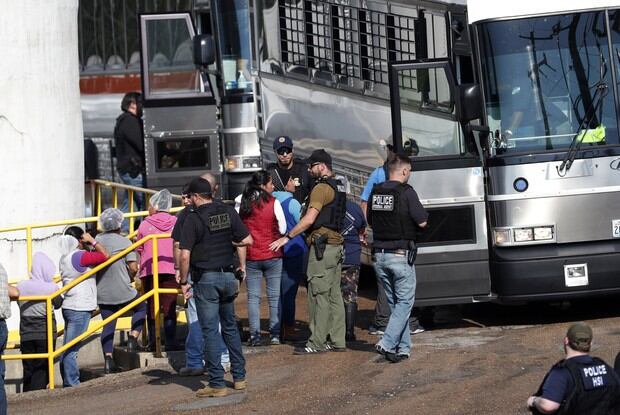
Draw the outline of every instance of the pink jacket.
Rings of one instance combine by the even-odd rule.
[[[137,238],[139,240],[146,236],[154,234],[164,234],[171,233],[178,218],[166,212],[158,212],[155,214],[147,217],[140,225],[138,229]],[[173,251],[173,242],[172,238],[166,238],[162,239],[158,239],[158,258],[159,274],[175,274]],[[152,267],[153,260],[152,241],[146,243],[138,247],[137,251],[140,255],[140,278],[153,274]]]

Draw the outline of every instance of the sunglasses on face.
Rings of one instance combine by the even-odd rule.
[[[292,149],[288,148],[280,148],[282,149],[277,150],[277,154],[283,156],[285,156],[291,153],[292,153]]]
[[[320,162],[317,162],[310,164],[309,168],[311,169],[312,168],[322,163]]]

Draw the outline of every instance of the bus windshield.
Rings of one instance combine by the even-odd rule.
[[[605,11],[589,12],[485,23],[480,26],[480,47],[488,124],[495,137],[492,141],[493,154],[535,153],[568,149],[575,137],[581,147],[619,144],[612,79],[613,61],[610,57]]]

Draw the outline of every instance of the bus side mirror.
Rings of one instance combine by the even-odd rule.
[[[483,118],[481,90],[479,84],[463,84],[456,87],[457,98],[456,103],[457,117],[461,123],[467,123],[470,121]]]
[[[215,62],[215,46],[214,41],[212,35],[206,34],[200,34],[193,37],[193,50],[194,64],[201,67],[207,67]]]

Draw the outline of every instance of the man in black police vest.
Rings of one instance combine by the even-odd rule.
[[[555,364],[545,377],[536,394],[528,398],[526,407],[536,414],[620,414],[620,379],[613,368],[600,359],[589,355],[592,339],[592,330],[588,325],[581,323],[576,323],[569,328],[563,342],[566,358]]]
[[[234,389],[239,390],[245,389],[245,360],[242,353],[240,338],[234,312],[234,299],[238,296],[239,285],[245,274],[246,247],[252,243],[252,237],[237,213],[232,207],[212,199],[212,190],[208,181],[202,178],[196,178],[191,181],[187,190],[195,207],[185,220],[179,246],[181,250],[179,283],[186,298],[192,296],[187,278],[190,267],[194,284],[193,289],[198,317],[205,341],[206,356],[209,385],[196,393],[200,397],[221,397],[227,395],[224,379],[224,370],[220,361],[221,351],[218,336],[218,323],[221,323],[221,332],[230,354],[231,370],[234,382]],[[236,270],[233,265],[235,248],[239,259],[239,265]]]
[[[312,190],[308,199],[305,212],[298,224],[283,237],[270,244],[270,249],[276,250],[283,246],[296,236],[308,230],[307,242],[310,247],[308,262],[308,298],[310,337],[305,346],[296,348],[294,353],[298,355],[306,355],[330,351],[345,351],[345,319],[344,306],[340,286],[344,239],[340,232],[346,211],[346,194],[341,184],[333,177],[331,157],[324,149],[313,151],[307,162],[311,176],[318,181]],[[331,342],[326,341],[329,335]]]
[[[385,290],[391,312],[387,326],[382,337],[375,346],[377,351],[390,362],[397,363],[409,357],[411,349],[411,342],[409,326],[409,318],[415,298],[416,278],[414,264],[416,251],[415,240],[417,228],[426,226],[428,214],[422,206],[414,189],[408,183],[411,173],[411,160],[406,156],[398,153],[388,164],[389,180],[374,186],[370,196],[367,211],[368,224],[373,228],[373,247],[374,269]]]

